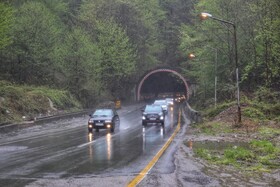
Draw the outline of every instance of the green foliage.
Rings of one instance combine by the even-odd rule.
[[[207,148],[193,148],[196,155],[210,162],[215,164],[230,165],[234,166],[240,169],[251,171],[267,172],[270,169],[275,169],[279,167],[278,159],[279,159],[280,150],[269,141],[263,140],[252,140],[247,147],[241,146],[233,146],[234,144],[229,148],[229,147],[222,149],[218,146],[220,150],[213,149]]]
[[[65,109],[77,108],[81,107],[79,102],[67,91],[51,89],[43,87],[38,87],[40,88],[35,88],[31,91],[27,93],[31,95],[32,95],[45,97],[50,99],[53,103],[55,108],[60,110]]]
[[[100,76],[101,72],[100,67],[102,55],[100,50],[97,45],[91,42],[91,38],[89,34],[80,28],[73,28],[72,32],[66,32],[62,40],[65,41],[58,46],[55,52],[55,59],[59,62],[60,70],[64,77],[61,82],[64,86],[80,100],[84,105],[88,107],[92,105],[95,96],[96,96],[101,84],[100,80]]]
[[[218,76],[218,100],[230,99],[234,98],[236,89],[234,84],[235,80],[235,64],[234,60],[235,56],[233,34],[233,27],[210,18],[203,21],[199,21],[198,14],[202,12],[208,12],[217,18],[235,23],[237,31],[237,38],[239,67],[241,78],[241,83],[240,85],[242,90],[251,91],[257,90],[257,86],[265,86],[279,91],[279,78],[280,62],[279,58],[280,34],[280,29],[279,15],[280,9],[278,0],[266,1],[260,0],[243,2],[242,0],[232,1],[217,0],[213,1],[201,0],[195,4],[193,12],[193,24],[182,25],[180,29],[181,33],[181,39],[180,50],[186,57],[190,52],[195,53],[196,59],[186,59],[181,68],[186,69],[185,75],[192,78],[198,85],[198,100],[203,103],[213,97],[213,82],[215,74]],[[218,63],[217,72],[213,71],[215,67],[208,65],[214,62],[213,48],[218,50]]]
[[[204,123],[196,125],[195,128],[199,128],[202,134],[203,133],[209,135],[214,135],[222,133],[229,133],[233,132],[233,128],[232,130],[228,125],[223,124],[225,123],[219,122],[213,122],[215,123],[210,123],[206,124]]]
[[[259,102],[265,101],[265,102],[269,103],[274,104],[278,102],[280,98],[280,93],[278,92],[276,92],[269,88],[265,87],[259,87],[257,91],[254,93],[256,98],[258,101]]]
[[[80,19],[86,24],[86,28],[91,34],[94,38],[98,37],[99,33],[95,26],[100,26],[100,22],[104,22],[105,21],[104,25],[108,27],[114,26],[107,32],[114,30],[115,24],[121,30],[125,31],[125,38],[129,38],[130,45],[133,45],[134,53],[134,60],[138,63],[134,65],[136,65],[139,72],[144,72],[148,69],[155,66],[158,62],[157,56],[162,48],[162,44],[160,39],[159,41],[159,33],[158,22],[163,21],[164,15],[158,4],[158,1],[154,0],[142,2],[143,1],[133,1],[127,0],[123,1],[101,0],[97,0],[93,1],[86,1],[81,5]],[[136,76],[130,78],[132,78],[138,81]]]
[[[255,149],[255,150],[261,154],[268,154],[266,153],[270,154],[275,153],[277,151],[279,151],[279,149],[278,149],[270,142],[266,140],[262,140],[256,141],[258,140],[252,140],[254,141],[250,142],[251,147]]]
[[[223,111],[228,108],[235,105],[237,103],[234,101],[232,102],[226,102],[219,104],[218,104],[216,108],[214,107],[212,107],[208,109],[205,111],[205,115],[206,117],[210,117],[211,118],[216,116]]]
[[[280,135],[280,129],[277,129],[269,127],[263,126],[264,127],[260,127],[259,132],[261,135],[267,139],[272,139],[270,138],[276,137]]]
[[[279,11],[278,0],[234,1],[217,0],[213,1],[203,0],[198,1],[166,0],[98,0],[72,1],[59,0],[17,1],[6,3],[0,2],[0,9],[1,14],[0,23],[0,78],[18,83],[30,84],[39,86],[44,85],[66,89],[76,96],[87,108],[102,99],[111,99],[119,96],[124,98],[128,96],[138,80],[147,70],[162,66],[169,66],[182,70],[184,76],[197,85],[196,98],[202,107],[214,104],[214,79],[216,74],[218,79],[217,84],[218,102],[235,99],[236,91],[235,83],[234,42],[232,33],[233,28],[229,25],[222,24],[212,19],[201,21],[197,18],[198,13],[207,11],[216,17],[236,23],[238,44],[238,55],[241,79],[241,91],[255,91],[259,85],[275,90],[279,89],[280,62],[279,53],[280,46]],[[263,107],[254,102],[254,107],[258,106],[257,110],[273,119],[279,119],[279,105],[263,105]],[[198,58],[191,61],[186,58],[189,52],[194,52]],[[271,103],[279,101],[279,93],[278,96],[272,96]],[[215,67],[215,50],[218,50],[217,69]],[[249,115],[255,115],[256,111],[248,111]],[[215,115],[219,110],[215,110],[211,115]]]
[[[35,87],[22,85],[18,85],[14,84],[4,81],[0,81],[0,123],[18,121],[22,120],[22,116],[26,116],[30,118],[37,116],[40,114],[46,115],[50,112],[55,112],[55,110],[71,110],[80,108],[81,106],[77,100],[67,91],[59,90],[52,89],[44,87]],[[54,104],[51,107],[51,101]]]
[[[247,107],[242,111],[244,115],[244,116],[251,117],[249,118],[263,120],[266,118],[264,114],[259,110],[255,108],[251,107]]]
[[[250,105],[244,109],[244,115],[253,118],[260,120],[272,120],[279,121],[280,105],[279,101],[280,97],[279,92],[273,90],[265,87],[261,87],[254,93],[255,97],[254,98],[248,99],[245,101]]]
[[[238,147],[234,148],[227,149],[224,151],[224,155],[225,159],[232,160],[234,160],[236,162],[238,160],[246,161],[251,162],[254,158],[254,154],[250,151],[244,148],[240,147]]]
[[[208,160],[212,160],[213,158],[213,157],[210,152],[211,151],[209,151],[206,149],[199,148],[194,150],[196,155],[204,159]]]
[[[6,57],[11,61],[8,65],[4,70],[7,68],[11,72],[13,80],[20,82],[31,83],[36,84],[40,84],[52,81],[52,76],[56,68],[52,59],[53,47],[55,42],[59,42],[59,37],[61,30],[58,23],[57,18],[43,3],[37,2],[29,1],[20,6],[15,13],[16,18],[14,26],[12,28],[13,40],[13,44],[7,48],[8,52],[6,55],[11,55]]]
[[[13,19],[13,11],[12,7],[6,4],[7,3],[0,2],[0,38],[0,49],[4,48],[10,44],[11,44],[11,40],[10,31],[14,20]]]
[[[125,80],[131,75],[135,72],[135,66],[136,62],[135,50],[133,46],[130,42],[124,30],[111,20],[109,21],[98,21],[96,24],[99,35],[97,36],[98,46],[102,54],[100,69],[101,75],[101,80],[106,89],[110,90],[114,97],[119,97],[123,82]]]

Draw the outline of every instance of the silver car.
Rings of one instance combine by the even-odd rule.
[[[155,100],[154,104],[159,105],[162,107],[163,111],[167,113],[168,111],[168,105],[166,101],[167,100]]]

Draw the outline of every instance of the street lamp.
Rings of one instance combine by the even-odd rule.
[[[187,56],[191,59],[195,58],[195,55],[192,53],[191,53]]]
[[[239,82],[239,78],[238,61],[237,44],[237,38],[236,29],[236,25],[232,22],[220,19],[220,18],[213,17],[211,14],[203,12],[200,15],[201,20],[207,20],[205,19],[210,18],[223,23],[229,24],[229,25],[233,26],[234,31],[233,36],[234,34],[234,38],[235,56],[235,62],[236,74],[236,78],[237,96],[237,103],[238,109],[237,113],[238,117],[238,124],[241,124],[241,116],[240,99]]]

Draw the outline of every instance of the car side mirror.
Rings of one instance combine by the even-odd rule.
[[[92,114],[89,114],[90,117],[92,117]]]
[[[144,112],[144,109],[141,109],[142,113]]]

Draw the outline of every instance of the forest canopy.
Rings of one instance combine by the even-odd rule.
[[[234,41],[232,27],[210,19],[201,21],[198,16],[200,12],[209,12],[216,17],[232,22],[236,25],[237,35],[238,60],[240,68],[240,83],[242,92],[252,92],[262,87],[280,91],[280,0],[237,0],[233,1],[219,0],[88,0],[12,0],[14,1],[0,1],[0,79],[16,83],[37,86],[45,86],[67,90],[87,107],[92,105],[99,100],[118,97],[127,98],[131,96],[128,90],[132,90],[139,78],[147,71],[156,67],[167,66],[181,69],[181,73],[193,84],[198,86],[197,98],[205,100],[213,97],[214,77],[218,76],[218,93],[220,99],[231,99],[235,97],[235,84]],[[196,53],[196,58],[191,60],[187,57],[190,52]],[[214,64],[216,50],[217,52],[217,69]]]

